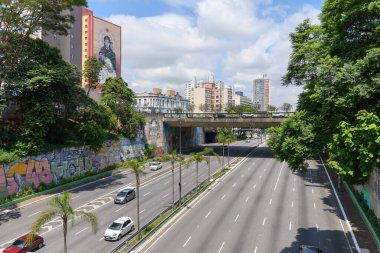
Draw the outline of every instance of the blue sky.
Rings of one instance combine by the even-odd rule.
[[[88,8],[94,11],[94,15],[108,20],[122,26],[123,51],[122,56],[122,76],[136,92],[149,91],[154,87],[160,87],[166,89],[174,89],[183,94],[184,84],[195,77],[199,80],[206,80],[209,73],[214,73],[215,79],[224,81],[228,85],[243,91],[247,96],[252,97],[252,80],[262,74],[268,74],[271,80],[271,104],[278,105],[287,102],[295,104],[301,88],[281,86],[281,78],[285,73],[290,53],[289,33],[305,18],[311,18],[314,22],[318,22],[318,15],[323,4],[323,0],[163,0],[88,0]]]

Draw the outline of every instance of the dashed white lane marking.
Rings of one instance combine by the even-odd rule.
[[[263,227],[265,224],[266,218],[264,217],[262,224]]]
[[[146,196],[150,194],[152,192],[149,192],[145,194],[142,196]]]
[[[211,211],[209,211],[205,217],[206,218],[210,215]]]
[[[218,252],[219,253],[221,252],[223,247],[225,243],[226,242],[223,242]]]
[[[277,187],[281,173],[285,163],[285,161],[284,161],[281,167],[277,180],[274,188],[273,191],[275,191]]]
[[[188,182],[184,182],[183,185],[186,185],[187,183]]]
[[[314,195],[314,189],[312,187],[312,192]]]
[[[239,217],[239,214],[238,214],[235,219],[235,223],[236,223]]]
[[[126,207],[127,206],[124,206],[120,208],[115,211],[116,212],[118,212]]]
[[[295,188],[293,186],[293,192],[295,192]]]
[[[191,235],[183,245],[183,247],[186,247],[187,243],[190,241],[191,237]]]
[[[256,187],[256,183],[253,187],[254,190]]]
[[[264,171],[266,171],[266,168],[264,168]]]
[[[32,214],[27,217],[31,217],[37,214],[42,212],[43,211],[39,211],[37,212]]]
[[[294,206],[294,202],[292,200],[292,208]]]
[[[169,194],[167,194],[162,197],[162,198],[166,198]]]
[[[317,223],[316,226],[317,232],[319,232],[319,228]]]
[[[246,202],[248,202],[249,198],[248,196],[245,201]]]
[[[163,184],[165,185],[169,183],[170,182],[168,181]]]
[[[260,175],[259,178],[260,179],[263,177]]]
[[[102,237],[98,240],[100,241],[104,239],[104,237]]]
[[[272,202],[272,199],[270,199],[269,204],[270,206]]]
[[[291,232],[292,223],[290,221],[289,225],[289,229]]]
[[[256,245],[254,252],[255,253],[257,252],[258,247]]]
[[[74,234],[77,235],[81,233],[87,229],[89,228],[87,227],[85,228],[80,231]]]
[[[224,195],[220,198],[223,199],[225,198],[225,195]]]
[[[296,178],[294,178],[294,182],[296,182]]]
[[[139,214],[143,213],[145,210],[145,209],[141,211],[140,212]]]
[[[243,175],[242,173],[241,178],[244,178],[244,174]]]
[[[248,172],[250,169],[250,167],[248,167]]]
[[[232,187],[235,187],[236,185],[236,183],[234,183]]]
[[[316,205],[314,201],[314,208],[316,208]]]

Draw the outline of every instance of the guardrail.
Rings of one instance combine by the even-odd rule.
[[[165,113],[163,114],[164,118],[174,118],[178,119],[195,118],[208,118],[212,119],[221,118],[285,118],[290,116],[294,114],[294,112],[269,112],[247,113],[231,113],[215,112],[213,113]]]

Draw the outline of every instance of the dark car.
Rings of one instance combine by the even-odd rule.
[[[25,253],[35,249],[39,249],[43,247],[44,241],[43,237],[36,235],[35,234],[33,242],[30,244],[27,243],[27,237],[28,235],[26,234],[17,239],[8,247],[2,252],[5,253]]]
[[[114,203],[119,204],[124,204],[131,200],[135,198],[136,194],[135,195],[135,190],[132,188],[127,188],[125,189],[124,189],[117,194],[114,200]]]
[[[319,253],[323,251],[318,248],[314,246],[302,245],[299,248],[299,252],[302,253]]]

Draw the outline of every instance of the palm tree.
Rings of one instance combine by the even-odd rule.
[[[48,204],[49,208],[40,215],[34,222],[31,227],[31,232],[29,233],[28,240],[29,241],[33,240],[33,236],[40,231],[43,225],[52,220],[58,216],[62,220],[63,224],[64,246],[64,252],[67,253],[67,225],[69,221],[74,222],[75,217],[82,217],[91,224],[93,233],[97,233],[98,229],[98,219],[94,214],[83,211],[76,211],[73,207],[70,202],[71,192],[65,192],[64,193],[53,197]]]
[[[224,166],[224,146],[227,141],[226,139],[226,135],[222,134],[218,134],[217,139],[218,142],[221,143],[222,143],[222,169]]]
[[[198,187],[198,177],[199,171],[198,166],[200,162],[205,161],[206,161],[206,159],[204,151],[199,151],[201,152],[193,153],[195,152],[190,153],[189,163],[190,162],[196,161],[196,187]]]
[[[289,112],[293,109],[293,106],[289,103],[285,103],[282,105],[283,111],[288,113]]]
[[[172,179],[172,197],[173,205],[175,201],[174,192],[174,166],[176,161],[180,161],[178,160],[180,159],[176,152],[176,150],[173,150],[172,152],[168,154],[164,154],[164,155],[160,157],[160,161],[170,161],[172,166],[171,165]]]
[[[269,105],[269,108],[268,108],[270,112],[276,112],[277,111],[277,107],[273,105]]]
[[[135,159],[131,159],[133,160],[129,160],[124,163],[126,166],[132,169],[135,175],[136,180],[136,184],[137,202],[137,221],[138,235],[138,239],[142,238],[141,237],[140,232],[140,212],[139,199],[140,193],[139,195],[140,181],[140,175],[145,174],[147,173],[143,170],[145,163],[145,161],[139,161]]]
[[[220,164],[220,158],[218,154],[214,152],[213,148],[205,148],[203,151],[205,155],[212,155],[216,156]],[[208,180],[210,180],[211,174],[211,170],[210,172],[211,168],[210,169],[211,161],[211,157],[209,156],[205,158],[207,159],[205,160],[208,166]]]
[[[235,136],[231,134],[228,134],[226,137],[226,142],[228,150],[228,167],[230,167],[230,159],[229,144],[231,143],[235,140]]]

